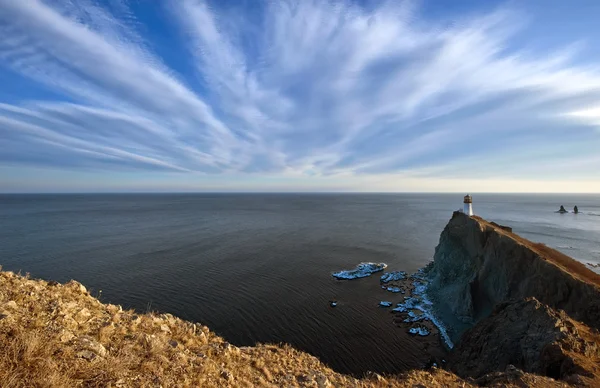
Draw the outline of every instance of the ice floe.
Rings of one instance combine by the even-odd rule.
[[[400,281],[406,279],[407,275],[407,273],[403,271],[395,271],[391,272],[387,272],[382,275],[380,279],[381,283],[387,283],[391,281]]]
[[[404,293],[404,290],[402,288],[393,286],[388,286],[390,287],[381,287],[387,290],[388,292],[397,293]]]
[[[392,302],[386,301],[380,301],[379,306],[382,307],[390,307],[392,306]]]
[[[409,333],[410,333],[414,335],[425,336],[429,335],[430,333],[426,328],[422,327],[414,327],[409,329]]]
[[[404,322],[408,323],[421,321],[427,319],[427,316],[424,314],[417,314],[413,311],[408,311],[408,318],[404,319]]]
[[[429,320],[438,328],[440,335],[449,348],[453,348],[453,344],[442,321],[434,314],[433,308],[433,304],[427,296],[427,283],[423,271],[420,271],[412,275],[414,289],[411,297],[405,297],[403,303],[399,303],[396,308],[392,309],[393,312],[408,313],[408,317],[404,322],[414,322],[424,320]],[[419,310],[422,314],[418,315],[418,320],[414,320],[417,316],[412,310]]]
[[[360,278],[367,277],[376,272],[383,271],[388,265],[384,263],[379,263],[365,262],[357,265],[355,269],[351,270],[345,270],[337,272],[332,273],[332,277],[333,276],[338,279],[348,280]]]
[[[407,310],[407,309],[404,305],[404,304],[399,303],[396,308],[392,309],[393,312],[400,312],[400,313],[408,311]]]

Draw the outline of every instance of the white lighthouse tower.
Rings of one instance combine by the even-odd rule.
[[[471,196],[467,194],[464,198],[464,204],[463,211],[466,215],[471,216],[473,215],[472,204],[472,198]]]

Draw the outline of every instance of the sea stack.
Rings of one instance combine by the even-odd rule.
[[[468,193],[464,198],[463,205],[464,203],[463,210],[463,211],[466,215],[471,216],[473,215],[472,204],[472,198]]]

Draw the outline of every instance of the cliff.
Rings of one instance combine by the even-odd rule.
[[[430,286],[428,293],[438,313],[449,324],[454,341],[458,343],[451,356],[450,368],[463,377],[478,377],[511,364],[526,371],[560,379],[582,385],[599,386],[600,337],[597,332],[600,327],[600,276],[588,269],[582,264],[544,245],[531,242],[513,233],[511,229],[456,211],[442,233],[432,263],[427,270]]]
[[[461,322],[471,325],[489,314],[494,306],[503,301],[533,297],[552,308],[563,310],[573,318],[595,328],[600,328],[600,276],[569,257],[544,245],[531,242],[513,233],[509,229],[474,216],[470,217],[456,211],[440,236],[440,240],[435,252],[433,264],[429,269],[430,288],[428,293],[442,310],[446,308]],[[455,339],[460,337],[461,331],[456,329],[453,335]]]

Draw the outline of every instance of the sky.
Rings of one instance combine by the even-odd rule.
[[[535,192],[600,192],[600,26],[600,0],[559,1],[555,0],[509,1],[249,0],[0,0],[0,192],[188,192],[200,191]]]

